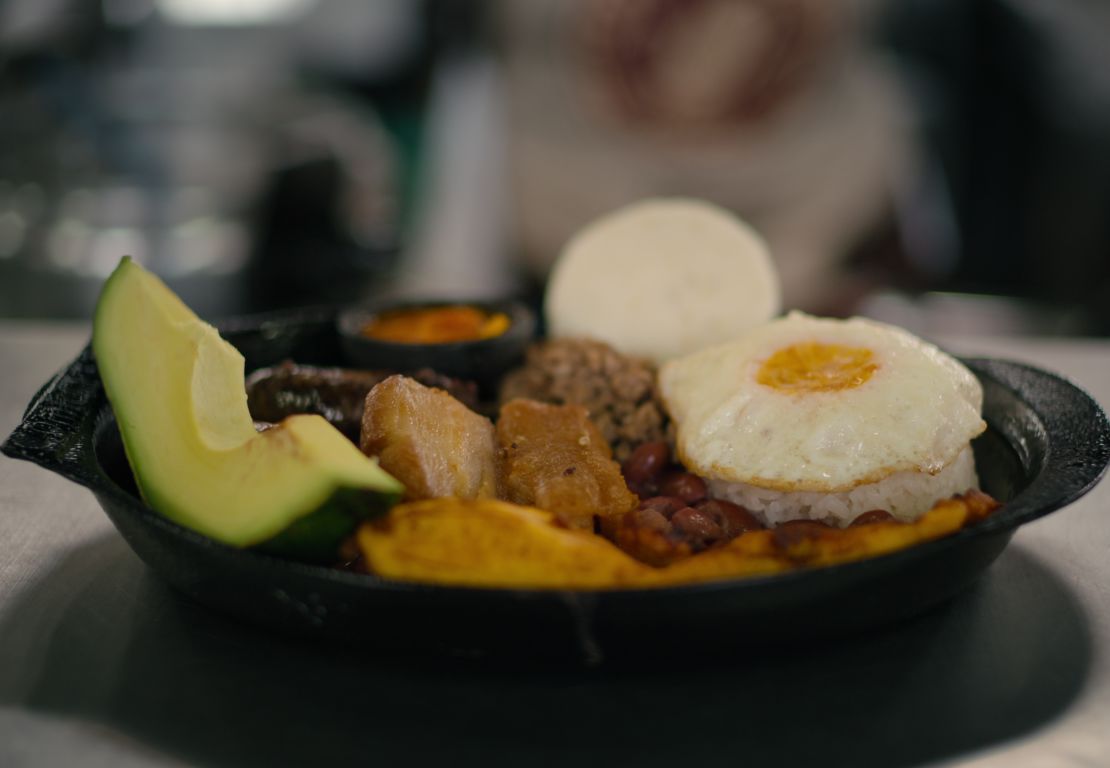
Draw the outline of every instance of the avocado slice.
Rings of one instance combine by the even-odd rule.
[[[104,285],[95,313],[92,342],[102,381],[116,417],[127,456],[143,499],[151,508],[179,524],[234,547],[262,546],[298,558],[324,561],[335,557],[339,541],[351,532],[359,520],[384,512],[399,499],[404,487],[319,415],[294,415],[267,431],[257,433],[248,409],[244,383],[244,358],[209,325],[200,320],[162,281],[125,257]]]

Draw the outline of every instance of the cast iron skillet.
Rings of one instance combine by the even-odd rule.
[[[1018,526],[1076,501],[1099,481],[1110,459],[1110,427],[1103,412],[1088,395],[1060,377],[1021,364],[985,359],[965,360],[984,385],[987,431],[974,445],[982,486],[1006,505],[988,520],[948,538],[869,560],[822,569],[744,580],[651,590],[563,591],[451,588],[402,583],[282,560],[265,554],[229,548],[176,525],[147,509],[137,496],[91,350],[87,347],[73,363],[47,383],[33,399],[21,424],[1,447],[8,456],[29,460],[91,489],[121,534],[147,564],[183,593],[228,615],[281,632],[419,652],[442,651],[467,655],[572,657],[590,661],[623,656],[646,646],[661,654],[678,647],[710,650],[748,644],[793,643],[862,631],[918,614],[949,598],[973,581],[1001,552]],[[343,364],[332,312],[315,310],[280,314],[224,326],[223,335],[244,353],[249,370],[288,359],[315,364]]]

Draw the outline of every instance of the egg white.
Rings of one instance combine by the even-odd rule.
[[[954,358],[902,329],[860,318],[843,321],[794,314],[765,324],[724,345],[712,347],[664,364],[658,377],[665,405],[677,425],[677,456],[691,471],[710,479],[745,483],[778,491],[842,492],[903,472],[924,472],[935,476],[956,459],[972,439],[987,428],[981,416],[982,388],[972,373]],[[875,368],[869,379],[857,386],[829,391],[786,391],[758,382],[757,375],[764,362],[782,348],[809,342],[870,350]]]

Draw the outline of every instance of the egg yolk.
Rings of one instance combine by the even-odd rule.
[[[830,392],[854,388],[868,381],[879,366],[873,360],[874,355],[871,349],[813,342],[804,342],[791,345],[778,350],[763,362],[756,376],[758,383],[786,393]]]

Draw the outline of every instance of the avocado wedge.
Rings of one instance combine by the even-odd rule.
[[[243,356],[205,323],[156,277],[125,257],[105,284],[94,317],[93,347],[104,388],[117,419],[126,454],[143,498],[151,508],[181,525],[235,547],[259,546],[298,558],[325,561],[334,559],[340,539],[352,532],[358,521],[385,512],[399,499],[404,487],[318,415],[296,415],[261,433],[256,432],[246,403]]]

